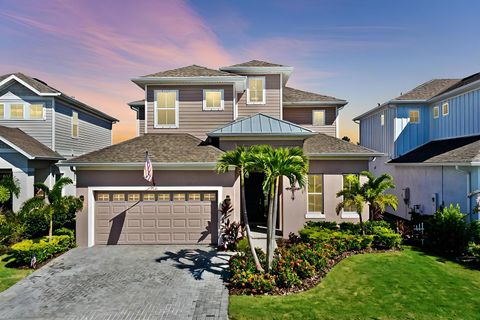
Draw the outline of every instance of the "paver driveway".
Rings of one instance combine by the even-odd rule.
[[[0,319],[227,319],[228,293],[222,281],[229,256],[206,246],[153,246],[98,246],[91,248],[75,248],[0,294]]]

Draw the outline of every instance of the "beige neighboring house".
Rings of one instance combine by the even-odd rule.
[[[309,187],[292,193],[286,180],[282,184],[278,233],[286,237],[291,232],[296,232],[308,221],[359,221],[356,212],[346,211],[337,216],[335,208],[340,199],[335,195],[342,188],[345,175],[367,170],[369,161],[379,154],[369,149],[338,139],[339,112],[348,103],[344,100],[285,86],[294,68],[256,60],[215,70],[194,65],[156,73],[131,80],[145,91],[144,99],[128,104],[136,112],[139,137],[65,161],[65,165],[71,166],[77,174],[77,194],[85,198],[85,205],[77,220],[77,242],[81,247],[105,244],[158,244],[219,243],[219,203],[229,196],[234,208],[232,219],[240,220],[240,199],[239,180],[235,173],[217,174],[214,170],[217,159],[226,151],[241,145],[269,144],[273,146],[303,147],[310,160]],[[263,231],[266,224],[266,203],[261,186],[263,174],[251,174],[246,183],[246,196],[249,219],[255,231]],[[154,168],[155,187],[142,178],[146,150],[149,154]]]

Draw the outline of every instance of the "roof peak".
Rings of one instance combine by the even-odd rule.
[[[158,72],[142,76],[140,78],[147,77],[204,77],[227,76],[238,76],[234,74],[227,72],[198,65],[194,64],[185,66]]]
[[[228,66],[223,68],[240,67],[288,67],[285,65],[283,65],[269,62],[261,60],[254,59],[252,60],[241,63]]]

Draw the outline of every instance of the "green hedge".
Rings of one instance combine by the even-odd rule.
[[[47,236],[33,240],[24,240],[11,246],[11,257],[15,258],[16,265],[29,265],[33,254],[36,255],[37,263],[41,263],[53,257],[54,255],[65,252],[74,247],[75,247],[75,241],[71,236],[65,235],[60,235],[56,236],[52,236],[52,240],[50,242]]]

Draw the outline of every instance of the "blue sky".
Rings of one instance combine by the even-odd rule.
[[[129,81],[131,77],[196,63],[213,68],[257,58],[296,67],[288,85],[349,100],[348,104],[341,114],[341,133],[356,139],[357,126],[350,120],[355,116],[432,78],[446,78],[463,77],[480,71],[480,18],[480,1],[203,1],[138,1],[94,0],[74,1],[52,0],[44,1],[0,0],[0,73],[20,71],[40,78],[90,104],[100,108],[121,120],[114,130],[115,142],[135,135],[134,114],[126,107],[126,102],[142,98],[142,91]]]

